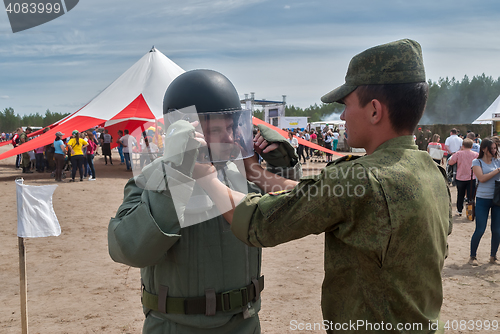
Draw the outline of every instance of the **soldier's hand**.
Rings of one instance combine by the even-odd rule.
[[[279,143],[275,143],[269,144],[260,133],[260,130],[255,136],[253,140],[254,142],[254,150],[259,154],[271,152],[279,147]]]

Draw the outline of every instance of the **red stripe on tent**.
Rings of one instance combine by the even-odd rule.
[[[129,130],[129,134],[133,136],[137,139],[140,140],[143,131],[146,131],[150,126],[155,125],[154,120],[149,122],[149,121],[132,120],[128,119],[125,119],[121,122],[104,128],[109,131],[108,132],[113,138],[113,144],[111,145],[111,149],[119,145],[115,142],[118,138],[118,130]]]
[[[142,94],[140,94],[137,98],[121,111],[109,120],[115,120],[133,118],[143,118],[150,119],[154,120],[155,118],[154,114],[151,111]]]
[[[298,140],[299,144],[310,147],[314,149],[339,156],[343,156],[345,155],[331,150],[329,150],[323,147],[305,140],[301,138],[295,136]],[[287,132],[276,127],[255,117],[252,117],[254,126],[255,125],[263,124],[266,126],[276,131],[281,134],[284,138],[288,138],[288,134]]]
[[[70,137],[73,130],[84,131],[93,127],[98,124],[102,123],[104,120],[86,116],[76,116],[68,121],[53,128],[47,132],[27,142],[0,155],[0,160],[32,150],[36,149],[36,148],[50,144],[54,142],[56,132],[61,132],[65,134],[64,138]]]

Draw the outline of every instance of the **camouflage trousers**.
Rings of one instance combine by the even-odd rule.
[[[29,168],[31,163],[30,157],[28,153],[26,152],[24,153],[22,153],[22,159],[21,166],[24,168]]]

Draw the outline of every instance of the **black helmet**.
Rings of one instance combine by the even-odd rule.
[[[197,132],[203,132],[203,127],[213,126],[221,128],[215,124],[222,119],[227,120],[232,118],[232,133],[227,132],[222,136],[205,134],[209,151],[206,155],[206,159],[215,162],[221,162],[246,158],[253,155],[252,126],[252,113],[250,109],[242,110],[241,104],[238,93],[232,83],[223,75],[215,71],[198,69],[183,73],[171,82],[164,96],[163,105],[164,120],[166,128],[180,120],[191,122],[199,121]],[[215,131],[220,135],[225,131]]]
[[[171,82],[164,96],[163,105],[163,112],[164,114],[194,105],[198,113],[231,111],[236,110],[241,110],[241,105],[239,96],[233,84],[223,74],[210,70],[198,69],[183,73]]]

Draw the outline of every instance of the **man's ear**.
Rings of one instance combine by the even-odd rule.
[[[379,124],[380,121],[385,117],[387,117],[387,109],[384,104],[382,104],[379,100],[375,99],[372,99],[370,103],[371,108],[369,109],[370,111],[370,122],[374,125]]]

